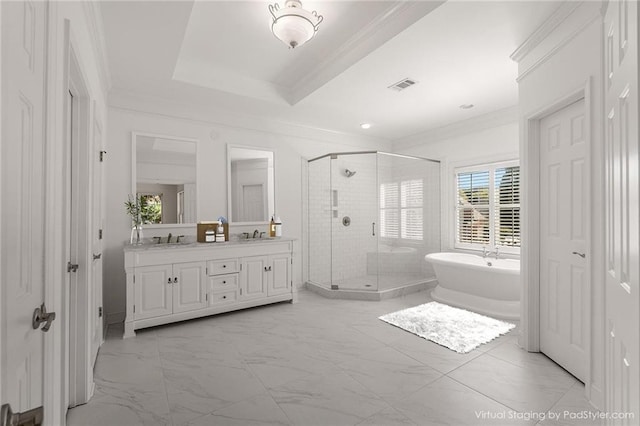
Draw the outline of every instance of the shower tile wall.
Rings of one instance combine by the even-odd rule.
[[[332,189],[337,192],[337,206],[333,206],[335,212],[331,215],[333,243],[332,256],[333,263],[332,274],[333,282],[339,284],[341,289],[350,287],[349,280],[367,275],[367,253],[377,252],[377,238],[372,235],[372,223],[377,221],[377,154],[361,154],[340,156],[332,161]],[[343,226],[342,221],[344,216],[349,216],[352,223],[348,226]],[[374,275],[370,283],[372,291],[377,289],[377,283]],[[355,175],[349,178],[345,175],[345,169],[356,171]]]
[[[331,282],[331,220],[332,215],[331,208],[331,179],[330,158],[326,157],[309,163],[308,201],[309,205],[309,277],[310,281],[329,287]]]

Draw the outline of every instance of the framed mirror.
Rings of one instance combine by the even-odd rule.
[[[169,225],[173,227],[180,226],[194,226],[197,219],[197,182],[196,178],[198,141],[193,139],[162,135],[132,132],[132,194],[142,198],[143,226],[150,227]]]
[[[274,152],[258,148],[244,146],[228,145],[227,150],[227,169],[229,221],[235,224],[259,224],[268,222],[275,211],[274,171],[275,167]]]

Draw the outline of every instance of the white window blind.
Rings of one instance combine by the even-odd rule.
[[[514,162],[501,164],[477,166],[472,168],[457,170],[456,175],[456,246],[463,248],[479,248],[483,246],[495,247],[500,246],[519,247],[520,243],[519,166]]]
[[[380,218],[381,224],[380,235],[384,238],[398,238],[416,240],[423,240],[423,183],[422,179],[415,179],[398,182],[384,183],[380,185]]]

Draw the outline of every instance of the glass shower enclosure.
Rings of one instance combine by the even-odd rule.
[[[433,160],[381,152],[331,153],[311,160],[308,165],[308,203],[309,283],[326,289],[379,292],[429,282],[435,278],[435,274],[424,258],[426,254],[440,251],[440,163]]]

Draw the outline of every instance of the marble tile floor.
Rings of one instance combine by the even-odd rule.
[[[67,421],[69,426],[130,425],[436,425],[567,425],[585,422],[564,416],[565,412],[595,411],[584,398],[584,385],[542,354],[528,353],[518,348],[514,331],[467,354],[461,355],[376,319],[380,315],[431,301],[427,291],[378,302],[327,299],[303,289],[296,304],[283,303],[138,331],[137,338],[121,340],[122,327],[111,327],[99,354],[95,369],[96,392],[90,403],[69,410]],[[559,413],[561,418],[550,418],[548,413]]]

